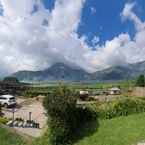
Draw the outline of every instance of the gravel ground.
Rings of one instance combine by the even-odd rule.
[[[35,137],[39,137],[43,133],[45,128],[46,128],[47,118],[45,114],[45,111],[43,107],[41,102],[35,100],[31,101],[31,103],[30,104],[25,102],[25,99],[19,99],[18,98],[17,103],[20,103],[21,105],[18,104],[19,107],[17,107],[15,108],[15,112],[14,114],[15,118],[19,117],[25,119],[23,120],[28,120],[29,118],[29,112],[32,112],[32,120],[33,120],[38,123],[40,124],[40,129],[30,128],[25,128],[15,127],[15,128],[18,132],[23,133],[30,136]],[[3,109],[3,112],[7,118],[12,118],[13,115],[12,110],[13,109]],[[23,103],[24,101],[25,103]]]

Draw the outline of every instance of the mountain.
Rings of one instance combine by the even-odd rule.
[[[141,62],[132,64],[128,64],[117,66],[111,67],[107,69],[100,71],[94,73],[93,75],[94,79],[101,81],[104,80],[108,81],[111,80],[120,80],[133,79],[137,77],[137,76],[141,74],[145,74],[145,61]]]
[[[11,75],[15,77],[16,77],[20,80],[23,81],[75,81],[88,80],[90,75],[90,74],[85,71],[84,70],[79,68],[71,67],[62,63],[55,63],[57,64],[53,65],[49,68],[42,71],[20,71],[13,74]]]
[[[109,81],[120,80],[131,79],[136,77],[141,74],[145,74],[145,61],[143,62],[141,62],[132,64],[128,64],[117,66],[112,67],[105,69],[101,71],[98,71],[94,73],[88,73],[84,70],[80,68],[72,67],[69,66],[62,63],[57,63],[53,65],[49,68],[42,71],[20,71],[13,74],[11,75],[18,78],[19,80],[24,81]]]

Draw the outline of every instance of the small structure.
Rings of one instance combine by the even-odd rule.
[[[110,95],[120,95],[121,93],[121,89],[117,87],[114,87],[110,89],[109,92]]]
[[[80,98],[81,100],[85,101],[89,96],[89,92],[87,91],[81,91],[79,92]]]

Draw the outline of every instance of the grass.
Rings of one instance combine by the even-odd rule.
[[[31,91],[44,91],[48,92],[47,91],[52,89],[52,90],[59,86],[59,84],[63,84],[67,86],[71,87],[75,89],[104,89],[109,88],[115,86],[120,86],[122,88],[131,87],[135,85],[135,81],[133,80],[124,80],[122,81],[115,81],[101,82],[97,82],[97,84],[95,80],[95,82],[90,81],[92,82],[59,82],[59,81],[51,83],[52,82],[44,83],[36,83],[35,85],[35,83],[31,85]]]
[[[87,137],[87,136],[80,140],[76,143],[73,145],[133,145],[140,141],[141,141],[145,140],[145,113],[139,113],[141,114],[137,114],[131,115],[127,117],[120,117],[109,120],[100,120],[99,123],[100,124],[99,127],[95,133],[91,134]],[[8,131],[8,130],[1,128],[0,129],[0,145],[26,145],[24,139],[17,135]],[[48,142],[48,136],[46,133],[43,137],[36,139],[35,139],[33,143],[27,143],[27,145],[50,145]]]
[[[50,144],[49,143],[49,139],[48,135],[49,137],[48,133],[45,133],[45,135],[39,138],[35,139],[31,145],[52,145]],[[49,131],[48,130],[48,132],[49,132]]]
[[[21,137],[15,133],[10,131],[11,130],[8,130],[4,128],[0,127],[0,145],[26,145],[26,140]]]
[[[106,120],[100,121],[100,125],[97,132],[95,132],[92,136],[88,137],[86,137],[82,140],[81,140],[77,143],[74,145],[132,145],[137,143],[137,142],[145,140],[145,113],[143,113],[139,114],[131,115],[127,117],[121,117],[109,120]]]
[[[145,140],[145,113],[139,113],[141,114],[136,114],[125,117],[120,117],[109,120],[100,120],[99,123],[100,124],[99,127],[95,133],[85,137],[73,145],[133,145],[137,143],[138,142]],[[48,138],[47,134],[44,136],[34,141],[34,145],[50,145],[48,142]]]

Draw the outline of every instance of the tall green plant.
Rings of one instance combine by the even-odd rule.
[[[0,117],[2,114],[2,105],[0,103]]]
[[[126,116],[130,114],[145,112],[145,101],[137,98],[121,98],[123,99],[116,100],[112,102],[106,103],[100,106],[101,107],[97,110],[100,118],[105,119],[109,119],[120,116]]]
[[[78,94],[73,90],[70,89],[65,86],[59,86],[59,87],[47,96],[44,101],[44,105],[47,111],[48,117],[49,120],[48,120],[50,131],[50,140],[51,144],[56,145],[65,145],[70,144],[75,141],[78,137],[79,136],[78,134],[82,128],[82,125],[84,128],[84,124],[94,118],[95,118],[92,112],[86,109],[80,108],[77,107],[76,103]]]
[[[71,90],[65,86],[59,86],[58,88],[47,96],[44,101],[44,105],[47,111],[49,118],[50,134],[50,142],[54,145],[62,145],[69,144],[71,139],[73,127],[76,123],[77,120],[73,116],[75,112],[77,96],[76,92]]]
[[[144,87],[145,85],[145,80],[144,75],[140,75],[137,79],[136,84],[136,86],[140,87]]]

